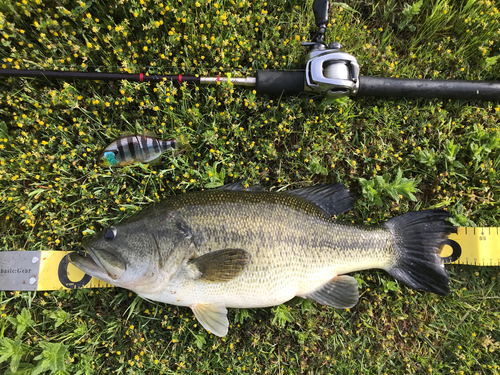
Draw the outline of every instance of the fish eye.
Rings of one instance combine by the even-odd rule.
[[[115,227],[111,226],[106,231],[106,232],[104,236],[105,238],[110,240],[114,238],[116,236],[117,230]]]

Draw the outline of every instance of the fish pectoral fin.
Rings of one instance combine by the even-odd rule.
[[[204,303],[198,303],[190,306],[195,316],[199,322],[204,328],[212,333],[217,336],[222,337],[227,335],[228,331],[229,324],[227,316],[227,310],[224,304]]]
[[[351,276],[344,275],[342,276],[337,276],[319,289],[305,297],[313,300],[321,304],[343,309],[347,308],[351,308],[357,303],[359,298],[358,283],[356,279]]]
[[[351,195],[348,188],[337,182],[336,184],[322,184],[314,186],[302,188],[284,192],[284,193],[299,196],[315,204],[320,207],[330,215],[330,216],[339,215],[353,208],[354,203],[354,199]]]
[[[238,276],[244,270],[250,259],[250,255],[247,251],[240,249],[224,249],[205,254],[188,262],[188,265],[195,266],[200,273],[199,280],[207,282],[226,282],[231,280]]]

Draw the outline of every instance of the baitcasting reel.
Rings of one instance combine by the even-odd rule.
[[[329,97],[338,98],[338,97],[355,95],[359,89],[359,65],[355,57],[343,51],[340,43],[336,42],[329,44],[325,44],[325,34],[328,23],[329,4],[329,0],[315,0],[313,4],[313,10],[315,17],[315,22],[318,29],[311,42],[303,42],[302,46],[311,46],[312,48],[306,57],[305,75],[306,83],[306,91],[313,91],[322,93]]]

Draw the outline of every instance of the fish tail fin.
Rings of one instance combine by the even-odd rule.
[[[444,210],[434,209],[417,212],[411,212],[391,219],[385,223],[385,227],[389,229],[394,236],[395,258],[391,266],[384,269],[390,274],[410,287],[416,289],[420,289],[442,295],[447,295],[449,291],[449,277],[439,254],[445,243],[450,233],[456,233],[456,228],[445,219],[452,216]]]

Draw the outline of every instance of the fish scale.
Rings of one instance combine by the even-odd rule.
[[[449,292],[449,279],[439,254],[448,237],[456,229],[446,221],[450,215],[442,210],[412,212],[390,219],[379,227],[354,226],[339,222],[332,216],[352,208],[352,199],[344,185],[321,185],[279,193],[241,190],[241,185],[234,184],[219,190],[213,190],[180,195],[154,205],[86,241],[85,245],[90,257],[84,258],[75,253],[70,260],[85,272],[106,282],[132,290],[147,299],[183,306],[189,306],[204,327],[218,336],[224,336],[228,330],[227,308],[265,307],[280,304],[298,296],[337,308],[354,307],[359,297],[357,280],[346,273],[380,267],[410,287],[444,295]]]

